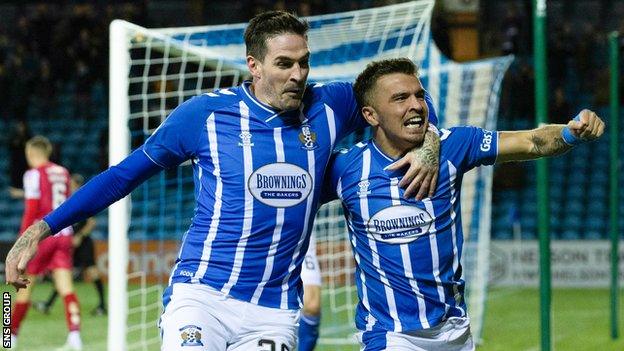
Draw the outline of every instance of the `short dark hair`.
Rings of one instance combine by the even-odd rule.
[[[284,11],[269,11],[258,14],[251,19],[245,31],[244,36],[246,48],[246,55],[252,56],[259,60],[263,60],[267,51],[267,40],[278,35],[291,33],[305,36],[309,28],[308,22],[299,18],[295,15]]]
[[[33,137],[26,142],[26,146],[28,147],[35,148],[43,152],[46,157],[50,156],[52,152],[52,147],[53,149],[51,142],[46,137],[39,135]]]
[[[402,73],[410,75],[417,75],[418,71],[418,67],[408,58],[396,58],[370,62],[367,66],[357,77],[353,88],[355,92],[356,98],[360,106],[370,106],[371,102],[371,93],[378,79],[386,75],[396,73]]]

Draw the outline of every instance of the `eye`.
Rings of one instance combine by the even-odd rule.
[[[292,63],[284,61],[279,61],[277,64],[278,67],[284,69],[288,68],[292,66]]]
[[[406,100],[406,95],[399,95],[397,96],[396,96],[394,100],[398,102],[400,102]]]
[[[305,61],[300,62],[300,66],[303,68],[308,68],[309,66],[309,61],[307,60]]]

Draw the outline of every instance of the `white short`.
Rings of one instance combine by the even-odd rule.
[[[312,234],[310,240],[309,248],[307,252],[302,266],[301,277],[304,286],[309,285],[321,286],[321,274],[319,264],[317,257],[316,244],[316,239],[314,234]]]
[[[171,299],[167,305],[159,323],[162,341],[161,351],[275,351],[294,351],[297,341],[297,334],[300,314],[299,310],[284,310],[260,306],[231,298],[208,286],[196,284],[174,284]]]
[[[382,331],[373,331],[361,332],[356,335],[361,346],[361,351],[379,351],[383,350],[396,351],[472,351],[476,349],[471,335],[469,318],[465,317],[451,317],[434,327],[424,330],[402,333]]]

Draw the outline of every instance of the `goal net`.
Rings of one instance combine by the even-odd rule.
[[[177,105],[194,96],[217,89],[239,85],[247,76],[243,35],[245,24],[176,28],[148,29],[123,21],[115,21],[111,25],[110,74],[110,163],[117,163],[145,140]],[[423,82],[434,98],[442,126],[468,124],[495,129],[499,86],[510,59],[500,58],[466,64],[457,64],[442,56],[433,42],[429,31],[433,0],[422,0],[383,7],[306,18],[310,22],[309,43],[312,54],[309,81],[352,80],[372,60],[394,57],[409,57],[419,65]],[[159,343],[157,323],[161,310],[160,295],[177,255],[177,247],[190,222],[195,207],[192,167],[183,165],[174,170],[163,172],[144,183],[128,197],[112,206],[109,211],[109,301],[116,301],[109,307],[108,350],[153,350]],[[341,211],[338,203],[330,203],[320,210],[314,228],[323,278],[323,312],[320,344],[354,343],[353,313],[356,302],[353,261]],[[464,252],[465,277],[468,282],[469,310],[476,336],[480,334],[487,281],[487,262],[489,239],[491,169],[483,168],[465,176],[462,203],[467,246]],[[367,135],[366,131],[344,139],[341,146],[349,146]]]

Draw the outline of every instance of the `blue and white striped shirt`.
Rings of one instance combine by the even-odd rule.
[[[324,195],[337,196],[342,202],[357,266],[356,277],[359,300],[356,313],[356,327],[361,330],[380,330],[400,332],[431,328],[451,316],[466,316],[466,305],[463,297],[465,287],[460,264],[463,240],[460,203],[460,192],[463,174],[476,166],[493,164],[496,158],[498,137],[496,133],[473,127],[457,127],[441,131],[440,167],[438,184],[434,196],[420,201],[403,199],[403,190],[398,185],[404,171],[383,171],[394,160],[383,153],[372,140],[358,144],[347,151],[337,153],[332,159],[326,180]]]
[[[301,108],[295,111],[277,112],[259,101],[249,91],[249,81],[238,87],[219,90],[193,98],[178,107],[146,142],[142,150],[153,162],[164,167],[173,167],[188,159],[192,160],[197,204],[191,226],[185,235],[169,283],[187,283],[206,284],[234,298],[273,308],[300,309],[302,289],[300,281],[301,264],[307,250],[313,220],[318,208],[325,170],[336,142],[356,129],[365,127],[365,122],[359,113],[351,83],[308,84]],[[165,292],[164,301],[166,306],[171,292],[170,288]]]

